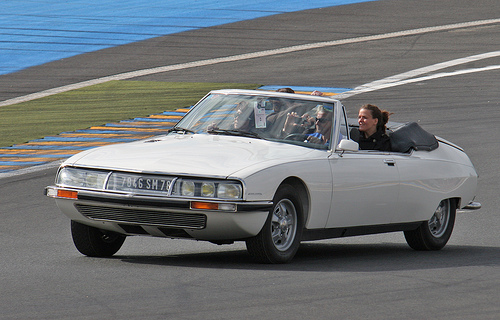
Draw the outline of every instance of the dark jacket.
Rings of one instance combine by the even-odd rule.
[[[374,150],[387,151],[391,151],[391,145],[389,136],[383,132],[383,129],[378,129],[376,133],[367,138],[364,137],[364,133],[360,132],[359,141],[358,140],[360,150]]]

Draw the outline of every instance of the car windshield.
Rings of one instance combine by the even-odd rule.
[[[174,132],[193,132],[199,134],[228,135],[234,135],[296,144],[319,149],[328,149],[331,137],[333,117],[333,103],[278,97],[237,94],[225,94],[213,93],[208,95],[176,125]]]

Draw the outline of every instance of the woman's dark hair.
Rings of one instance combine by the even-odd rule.
[[[386,127],[387,121],[388,123],[389,117],[394,113],[391,113],[385,110],[382,110],[376,106],[371,104],[366,104],[361,107],[361,109],[369,110],[371,113],[372,117],[378,119],[377,128],[377,130],[380,129],[385,133]]]
[[[292,89],[287,87],[288,88],[280,88],[275,91],[277,92],[290,93],[294,93],[296,92]]]

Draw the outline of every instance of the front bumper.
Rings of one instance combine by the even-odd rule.
[[[145,235],[174,238],[190,238],[211,241],[230,241],[248,238],[257,235],[262,228],[272,207],[272,201],[256,202],[234,201],[206,201],[198,199],[177,199],[154,196],[127,194],[119,194],[50,186],[45,189],[46,195],[56,199],[56,203],[62,212],[72,220],[101,229],[112,231],[128,235]]]

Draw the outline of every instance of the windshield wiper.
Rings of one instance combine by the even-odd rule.
[[[252,137],[250,138],[264,139],[256,133],[235,129],[228,129],[230,130],[224,129],[211,129],[206,131],[208,132],[206,133],[213,134],[218,134],[235,136]]]
[[[195,132],[191,130],[180,127],[179,127],[176,126],[168,130],[168,133],[175,132],[186,133],[190,133],[194,134]]]

